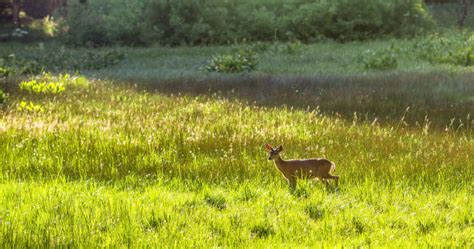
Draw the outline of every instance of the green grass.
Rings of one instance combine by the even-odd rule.
[[[80,246],[154,245],[169,246],[270,246],[311,245],[434,246],[444,245],[472,246],[473,218],[472,188],[474,140],[462,134],[430,132],[422,129],[389,128],[375,124],[352,122],[339,118],[331,118],[316,112],[278,108],[258,107],[217,97],[200,97],[172,96],[114,87],[97,81],[92,89],[46,98],[38,97],[37,102],[43,103],[46,112],[33,114],[15,110],[3,111],[0,121],[0,168],[2,185],[0,192],[0,237],[5,246],[59,245]],[[263,146],[265,142],[285,144],[285,157],[327,157],[337,163],[337,173],[341,178],[341,189],[334,191],[326,190],[322,184],[301,182],[293,195],[267,158]],[[11,102],[16,103],[21,97],[13,95]],[[315,215],[313,209],[322,210],[322,215]]]
[[[0,107],[0,242],[3,247],[59,246],[88,247],[299,247],[464,247],[473,247],[474,219],[473,211],[474,142],[471,116],[473,108],[470,66],[450,71],[446,66],[424,64],[414,68],[419,62],[401,58],[399,68],[392,71],[367,71],[357,61],[358,54],[368,48],[366,43],[339,44],[325,43],[303,47],[303,54],[263,56],[256,72],[234,75],[209,74],[199,68],[213,55],[231,48],[119,48],[127,53],[127,60],[113,67],[84,73],[91,79],[90,87],[67,89],[63,93],[46,95],[22,93],[12,81],[5,87],[9,93],[7,105]],[[321,183],[300,181],[295,191],[290,191],[286,183],[269,160],[263,146],[266,143],[285,145],[284,158],[327,157],[337,164],[336,174],[340,176],[340,189],[326,189]],[[22,101],[32,101],[44,111],[25,111],[17,108]],[[2,46],[4,52],[34,49],[14,44]],[[460,123],[448,124],[453,117],[466,117]],[[380,41],[369,45],[384,47],[392,42]],[[409,41],[400,41],[401,46],[409,47]]]
[[[298,198],[292,195],[276,181],[263,185],[252,181],[204,190],[178,182],[158,183],[143,187],[140,179],[135,179],[124,184],[105,185],[92,182],[71,182],[26,183],[8,182],[0,185],[2,223],[0,230],[3,246],[80,246],[84,247],[121,246],[196,247],[225,246],[240,247],[339,246],[412,247],[441,246],[472,247],[472,203],[466,190],[456,192],[415,189],[399,184],[391,186],[367,183],[346,186],[338,193],[327,193],[318,186],[306,186],[310,194],[305,198]],[[226,195],[227,207],[220,209],[206,202],[205,191],[220,191]],[[324,211],[321,217],[314,218],[306,210],[314,207]],[[254,199],[245,201],[242,197],[246,187],[255,193]]]
[[[382,75],[395,72],[406,73],[422,73],[443,72],[448,73],[473,72],[472,68],[465,68],[461,66],[441,65],[433,65],[426,61],[418,59],[413,48],[415,41],[391,40],[382,41],[338,43],[334,42],[327,42],[309,45],[304,45],[295,53],[288,54],[269,51],[260,54],[256,71],[249,74],[254,75],[270,74],[275,75],[303,75],[307,76],[336,75],[342,76],[369,75]],[[213,73],[209,73],[202,69],[214,55],[231,51],[232,47],[200,47],[178,48],[161,48],[145,48],[123,49],[130,56],[116,68],[107,68],[97,72],[90,72],[91,75],[119,80],[142,81],[153,81],[186,77],[195,77],[204,78],[217,75]],[[399,67],[395,70],[382,71],[365,69],[362,56],[367,49],[380,50],[390,47],[393,43],[402,49],[399,55]]]
[[[447,129],[466,130],[472,133],[474,121],[472,118],[474,86],[471,82],[474,67],[468,67],[445,64],[432,64],[418,57],[415,46],[416,40],[388,40],[368,42],[355,42],[342,44],[330,42],[302,46],[293,53],[280,52],[275,45],[267,44],[268,52],[259,52],[257,70],[247,73],[228,74],[210,73],[204,68],[214,55],[231,52],[234,47],[142,48],[116,48],[120,52],[126,54],[126,58],[117,65],[98,70],[89,70],[82,72],[89,77],[133,85],[151,91],[157,91],[169,94],[183,94],[192,96],[215,95],[263,106],[284,106],[302,109],[319,109],[322,113],[351,120],[356,112],[359,120],[370,122],[376,120],[384,125],[405,124],[420,127],[429,124],[431,129],[443,130]],[[364,55],[367,50],[380,51],[391,47],[393,44],[397,49],[398,68],[388,70],[366,70],[364,63]],[[46,56],[57,48],[56,44],[45,44],[42,51],[35,45],[21,45],[10,43],[3,46],[2,54],[17,53],[42,53]],[[73,56],[83,54],[91,50],[81,48],[68,51]]]
[[[441,64],[433,64],[417,58],[414,46],[417,40],[407,40],[387,39],[389,40],[341,43],[333,42],[325,42],[302,46],[294,52],[290,53],[280,52],[271,44],[264,45],[269,51],[259,53],[257,69],[245,75],[256,75],[313,76],[332,76],[336,75],[350,77],[363,75],[376,76],[398,73],[414,73],[418,74],[440,72],[452,74],[467,73],[473,72],[473,68]],[[99,70],[85,71],[87,75],[123,81],[146,82],[155,82],[168,79],[197,78],[206,78],[220,75],[208,72],[205,67],[214,55],[231,52],[233,48],[243,47],[243,44],[238,46],[204,47],[183,47],[171,48],[161,47],[139,48],[121,48],[117,50],[127,54],[127,58],[115,67],[110,67]],[[401,50],[398,54],[399,64],[398,68],[393,70],[368,70],[364,67],[363,54],[368,50],[378,51],[387,48],[393,45]],[[4,43],[0,55],[15,53],[52,53],[59,48],[56,43],[47,43],[43,45],[44,49],[40,50],[38,44],[30,44]],[[70,49],[73,55],[75,52],[78,56],[90,50],[82,48]],[[108,48],[94,50],[96,51],[109,50]]]

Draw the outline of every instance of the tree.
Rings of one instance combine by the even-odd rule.
[[[470,5],[470,0],[460,0],[460,11],[458,19],[458,24],[460,28],[463,28],[465,23],[466,18],[468,14],[468,10]]]
[[[20,27],[20,12],[21,4],[20,0],[12,0],[12,14],[13,24],[19,27]]]
[[[25,11],[26,15],[35,19],[40,19],[52,14],[54,10],[60,7],[65,7],[66,5],[66,0],[23,0],[23,8],[21,8]]]

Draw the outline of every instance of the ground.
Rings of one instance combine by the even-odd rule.
[[[328,42],[302,46],[298,52],[273,51],[261,53],[256,72],[233,74],[208,73],[203,68],[212,55],[232,51],[231,47],[162,48],[116,48],[126,54],[126,58],[113,67],[82,71],[92,84],[88,87],[69,90],[61,94],[41,96],[23,93],[10,82],[8,103],[0,111],[0,240],[3,246],[76,246],[249,247],[321,247],[345,246],[406,247],[451,246],[471,248],[474,240],[473,191],[474,145],[472,115],[474,90],[471,67],[431,64],[415,57],[411,40],[341,43]],[[296,191],[291,191],[266,154],[264,143],[285,145],[284,158],[326,157],[336,163],[340,187],[327,189],[318,181],[299,181]],[[360,59],[365,50],[388,47],[396,43],[402,50],[398,68],[390,70],[367,70]],[[38,52],[38,45],[2,44],[2,53],[23,51]],[[24,100],[32,100],[43,108],[43,112],[21,111],[17,106]],[[58,45],[46,43],[46,49],[58,49]],[[75,49],[78,54],[91,50]]]

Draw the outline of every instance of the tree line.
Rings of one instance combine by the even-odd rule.
[[[68,0],[0,0],[0,9],[3,9],[0,13],[2,20],[8,19],[9,13],[11,17],[11,21],[14,25],[19,27],[21,25],[20,20],[20,14],[21,10],[25,11],[27,15],[33,18],[42,18],[49,15],[56,9],[60,7],[64,7],[67,11]],[[437,4],[458,2],[459,6],[458,21],[458,26],[463,27],[466,19],[468,15],[470,4],[470,0],[425,0],[426,3]],[[87,0],[75,0],[82,4],[87,4]]]
[[[72,2],[73,0],[9,0],[0,0],[0,20],[10,22],[19,28],[21,25],[20,14],[21,10],[25,12],[27,16],[36,19],[43,18],[52,14],[55,9],[62,7],[67,11],[68,2]],[[74,0],[82,4],[87,4],[87,0]]]

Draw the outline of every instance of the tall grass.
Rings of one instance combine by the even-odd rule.
[[[7,78],[8,84],[1,85],[9,96],[0,107],[0,245],[4,247],[293,247],[473,247],[474,221],[472,195],[473,191],[474,141],[472,131],[473,90],[469,68],[448,67],[436,65],[411,66],[422,63],[409,55],[400,59],[398,69],[384,73],[368,71],[356,62],[365,45],[356,43],[341,45],[328,43],[305,47],[307,54],[262,55],[256,72],[237,75],[208,74],[199,69],[216,51],[225,52],[230,48],[179,48],[117,49],[128,54],[127,59],[113,67],[85,73],[105,80],[82,79],[75,87],[66,86],[63,91],[26,93],[24,85],[19,89],[17,78]],[[340,188],[326,189],[321,183],[301,181],[293,192],[266,156],[264,143],[284,144],[283,158],[327,157],[337,164],[336,174],[340,176]],[[24,46],[7,45],[2,52],[17,51]],[[388,42],[376,42],[374,46],[384,47]],[[326,75],[315,72],[328,69]]]
[[[52,97],[38,97],[37,102],[42,104],[46,111],[39,113],[24,113],[14,108],[2,109],[0,119],[0,240],[3,246],[154,246],[176,247],[243,246],[397,246],[472,246],[473,217],[471,211],[474,139],[466,134],[449,132],[445,133],[419,128],[391,127],[323,115],[319,112],[280,107],[260,107],[241,101],[212,96],[163,95],[128,87],[118,87],[96,81],[92,88]],[[267,159],[262,145],[266,142],[285,145],[285,157],[326,157],[336,162],[341,188],[327,191],[320,183],[300,182],[295,192],[290,192],[282,178]],[[10,106],[14,106],[23,98],[14,92],[10,98]]]
[[[311,111],[293,110],[289,108],[270,108],[253,106],[236,100],[231,101],[223,98],[202,96],[194,97],[183,96],[173,97],[126,89],[110,90],[109,86],[100,87],[81,93],[42,99],[45,112],[32,115],[11,110],[2,116],[0,125],[6,134],[1,137],[2,172],[9,172],[2,177],[12,179],[63,178],[72,179],[120,179],[130,174],[144,175],[148,174],[172,176],[183,178],[198,178],[206,181],[241,180],[272,174],[274,169],[268,166],[261,146],[266,142],[286,144],[288,156],[306,156],[317,155],[330,157],[345,168],[344,173],[352,176],[348,181],[360,181],[358,176],[366,174],[358,169],[362,165],[373,173],[374,181],[396,178],[417,182],[430,178],[439,172],[429,170],[435,165],[444,165],[450,169],[444,172],[449,179],[470,178],[470,174],[456,175],[473,159],[468,156],[472,150],[472,137],[467,135],[458,136],[429,131],[429,127],[422,127],[413,131],[399,126],[385,127],[375,123],[351,122],[341,118],[324,116],[316,110]]]

